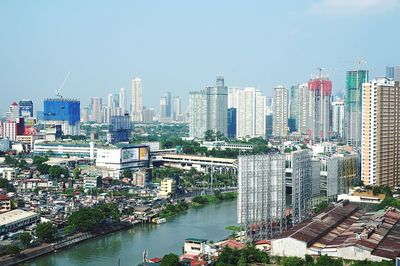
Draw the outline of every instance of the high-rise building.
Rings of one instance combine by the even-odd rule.
[[[143,110],[143,122],[148,123],[152,123],[154,120],[155,114],[155,110],[154,108],[150,108],[144,107]]]
[[[290,104],[290,112],[289,119],[288,123],[289,129],[291,132],[299,130],[298,129],[298,118],[299,112],[298,108],[299,108],[298,104],[299,92],[299,84],[297,85],[291,86],[290,91],[290,101],[289,106]]]
[[[174,96],[173,99],[173,119],[176,121],[181,121],[183,120],[182,113],[181,104],[181,100],[180,96]]]
[[[244,88],[246,89],[237,91],[238,98],[237,109],[236,136],[237,138],[250,137],[260,137],[265,138],[265,104],[266,100],[261,91],[254,88]]]
[[[91,100],[91,115],[90,120],[95,122],[98,123],[102,123],[102,99],[99,97],[92,97]]]
[[[138,122],[142,121],[143,104],[142,99],[142,80],[139,78],[135,78],[133,79],[132,80],[132,100],[131,117],[132,121]]]
[[[19,115],[20,117],[29,118],[33,117],[33,102],[30,100],[23,100],[19,101]]]
[[[170,92],[166,92],[164,96],[166,105],[165,112],[165,116],[163,117],[168,117],[168,118],[172,117],[172,101],[171,94]]]
[[[398,81],[400,82],[400,66],[387,66],[386,69],[386,77],[393,80]]]
[[[238,102],[238,92],[240,89],[241,88],[233,87],[229,87],[228,92],[228,108],[236,108],[237,110]]]
[[[332,133],[334,133],[337,137],[342,138],[344,137],[345,121],[345,105],[344,100],[339,98],[332,102]]]
[[[111,117],[112,113],[112,108],[108,106],[103,106],[102,111],[102,123],[109,124],[110,122]]]
[[[126,103],[125,88],[120,88],[119,97],[119,107],[121,110],[122,115],[124,115],[127,110],[126,107]]]
[[[64,135],[80,135],[80,102],[77,100],[62,98],[57,98],[55,99],[46,99],[44,102],[44,119],[46,125],[55,126],[60,125]]]
[[[267,115],[265,117],[266,131],[265,136],[266,134],[266,139],[268,139],[273,136],[273,114],[271,113],[267,113]]]
[[[81,121],[82,123],[86,123],[89,122],[89,108],[85,107],[81,108],[80,117],[81,115]]]
[[[120,142],[128,142],[130,139],[131,128],[131,124],[128,113],[124,115],[118,116],[111,116],[109,130],[107,138],[108,138],[108,142],[114,144]]]
[[[19,116],[19,107],[17,103],[15,102],[13,102],[9,107],[8,111],[6,113],[6,120],[9,121],[16,121],[16,120]]]
[[[297,103],[297,119],[296,117],[297,130],[302,134],[310,134],[311,114],[311,107],[310,103],[312,99],[311,97],[312,95],[308,88],[308,83],[298,84]]]
[[[311,79],[308,83],[308,87],[311,92],[312,96],[312,100],[310,103],[311,108],[312,108],[311,112],[310,129],[311,133],[310,138],[315,142],[322,142],[329,141],[329,137],[331,128],[331,103],[332,81],[325,77],[320,74],[319,77]]]
[[[8,139],[15,142],[17,135],[23,135],[24,133],[24,118],[17,118],[14,120],[6,120],[8,121],[4,122],[3,127],[2,137]]]
[[[217,77],[217,86],[207,87],[201,91],[191,92],[189,96],[189,136],[195,138],[203,138],[206,131],[211,130],[215,132],[220,132],[226,136],[227,134],[227,87],[225,87],[223,77]]]
[[[288,132],[288,91],[285,87],[281,86],[277,86],[274,90],[273,111],[273,135],[276,137],[286,137]]]
[[[362,84],[368,82],[368,78],[369,74],[367,70],[356,70],[352,71],[346,71],[346,101],[345,105],[346,111],[345,123],[346,127],[346,140],[347,144],[356,147],[360,147],[361,143],[361,127],[362,113],[361,115],[362,107]]]
[[[238,223],[242,224],[245,228],[246,235],[250,240],[269,239],[284,229],[285,221],[286,196],[285,177],[285,155],[278,153],[268,153],[270,154],[238,156],[238,196],[237,207]]]
[[[160,120],[162,120],[168,117],[167,114],[168,102],[167,102],[168,100],[166,96],[164,96],[160,98]]]
[[[365,185],[375,185],[393,187],[400,187],[400,90],[398,81],[393,81],[387,78],[377,78],[367,83],[363,83],[362,108],[362,140],[361,147],[362,169],[361,177]]]
[[[237,109],[235,108],[228,108],[228,138],[234,139],[235,137],[236,139],[237,125]]]

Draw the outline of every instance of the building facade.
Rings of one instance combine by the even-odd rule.
[[[377,78],[363,84],[362,113],[362,140],[361,145],[362,167],[362,181],[367,185],[376,185],[394,187],[400,186],[400,93],[399,82],[391,80],[387,78]]]
[[[276,137],[286,137],[288,134],[288,91],[285,87],[281,86],[277,86],[279,87],[274,88],[273,112],[273,135]]]
[[[237,125],[237,109],[235,108],[229,108],[228,111],[228,138],[234,139],[235,137],[236,139]]]
[[[142,120],[143,105],[142,98],[142,81],[141,79],[136,77],[137,78],[132,79],[132,96],[131,117],[132,121],[139,122],[143,121]]]
[[[332,132],[335,136],[340,138],[342,139],[344,138],[345,122],[345,102],[341,99],[336,99],[332,104]]]
[[[80,101],[76,100],[61,98],[55,99],[46,99],[44,102],[44,119],[46,126],[60,125],[64,135],[80,135]]]

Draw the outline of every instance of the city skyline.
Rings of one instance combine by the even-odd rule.
[[[4,34],[0,38],[0,50],[2,54],[0,88],[15,92],[1,99],[1,106],[8,106],[15,99],[28,98],[37,103],[46,98],[52,97],[67,73],[71,73],[61,93],[68,98],[79,96],[83,106],[88,106],[90,97],[104,95],[123,87],[129,89],[131,79],[136,76],[143,80],[143,106],[157,107],[160,96],[166,91],[182,96],[182,105],[187,107],[189,91],[201,89],[212,82],[212,77],[224,74],[227,86],[255,87],[270,97],[274,87],[282,83],[287,88],[300,82],[307,82],[311,74],[315,74],[321,65],[333,82],[333,92],[344,91],[346,71],[353,70],[360,59],[368,61],[364,68],[370,70],[370,77],[385,76],[385,65],[396,65],[395,48],[373,39],[367,42],[360,41],[377,29],[391,32],[394,26],[392,19],[399,7],[398,1],[370,1],[366,4],[355,1],[339,1],[323,0],[298,3],[265,3],[258,1],[248,3],[215,2],[189,3],[170,2],[152,6],[142,3],[121,2],[120,6],[89,1],[80,4],[77,12],[75,2],[33,4],[17,2],[2,2],[0,12],[0,28]],[[206,40],[220,38],[221,42],[210,45]],[[313,40],[317,38],[328,40],[322,44]],[[225,14],[225,20],[219,20],[220,13]],[[131,10],[140,9],[131,17]],[[395,43],[399,37],[393,35]],[[160,28],[160,21],[166,24]],[[202,14],[207,14],[207,21]],[[24,45],[29,42],[29,49]],[[1,113],[7,111],[2,107]],[[163,12],[168,9],[172,12]]]

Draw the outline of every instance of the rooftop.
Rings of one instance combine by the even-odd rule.
[[[0,214],[0,226],[2,226],[21,220],[29,218],[32,218],[39,215],[38,213],[16,209],[17,210],[12,210],[2,214]]]

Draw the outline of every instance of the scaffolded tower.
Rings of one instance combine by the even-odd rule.
[[[253,242],[262,239],[268,239],[281,232],[286,225],[285,218],[286,197],[285,180],[285,155],[278,153],[268,153],[270,154],[238,156],[238,189],[239,193],[238,198],[238,222],[244,226],[248,240]]]

